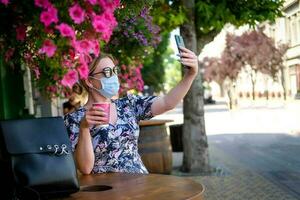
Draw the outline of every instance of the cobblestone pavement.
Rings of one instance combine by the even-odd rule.
[[[207,130],[212,132],[212,134],[208,133],[210,162],[211,166],[215,169],[214,173],[209,174],[189,174],[180,172],[179,167],[182,161],[182,153],[173,153],[173,163],[174,169],[172,173],[174,175],[187,177],[205,185],[205,200],[295,200],[300,199],[300,135],[293,132],[292,130],[299,131],[300,117],[295,118],[299,113],[299,106],[292,105],[272,104],[275,106],[268,106],[262,105],[258,106],[248,105],[234,111],[229,111],[225,108],[219,105],[213,106],[206,108],[206,120]],[[227,121],[215,127],[216,121]],[[236,126],[232,127],[235,123],[241,123]],[[212,122],[214,117],[215,123]]]
[[[193,175],[180,172],[177,165],[174,168],[172,175],[183,176],[193,179],[197,182],[202,183],[205,187],[205,199],[208,200],[295,200],[300,199],[299,191],[299,174],[294,179],[290,177],[284,177],[284,174],[290,174],[286,171],[282,172],[283,180],[277,180],[277,177],[267,177],[268,174],[272,173],[272,169],[268,170],[260,171],[256,168],[252,168],[244,162],[238,156],[230,154],[212,143],[209,144],[211,165],[217,170],[215,172],[209,175]],[[182,161],[182,153],[174,153],[174,161],[178,164]],[[293,183],[295,188],[288,187],[288,184],[283,184],[290,182],[290,186],[294,180],[295,182]],[[255,159],[251,162],[256,163]]]

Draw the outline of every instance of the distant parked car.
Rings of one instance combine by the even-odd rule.
[[[210,97],[204,98],[204,104],[215,104],[216,102],[217,101],[213,100],[212,96],[208,96]]]

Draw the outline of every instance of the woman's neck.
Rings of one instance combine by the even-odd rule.
[[[111,100],[110,99],[103,96],[99,94],[91,93],[89,93],[88,96],[88,100],[84,107],[88,108],[92,107],[92,104],[98,102],[111,102]]]

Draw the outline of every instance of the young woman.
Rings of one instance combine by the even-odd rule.
[[[148,173],[138,153],[139,121],[149,119],[172,109],[181,101],[188,91],[198,72],[198,60],[196,55],[191,51],[185,48],[181,48],[180,61],[187,69],[182,80],[170,91],[164,96],[157,97],[155,96],[143,96],[131,95],[118,99],[111,99],[118,94],[119,86],[119,82],[118,77],[119,69],[114,63],[113,59],[109,56],[102,55],[101,57],[95,59],[90,66],[90,74],[88,79],[82,82],[82,86],[88,91],[88,100],[86,104],[72,113],[65,115],[65,122],[72,144],[76,166],[82,174],[112,172],[139,173]],[[107,116],[103,109],[92,107],[95,102],[110,102],[109,126],[104,127],[100,126],[105,123]]]

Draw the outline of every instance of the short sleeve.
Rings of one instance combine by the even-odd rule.
[[[153,116],[153,114],[151,110],[151,106],[154,101],[157,97],[158,96],[146,96],[134,95],[130,94],[132,95],[128,95],[128,97],[133,107],[134,113],[138,121],[143,120],[148,120],[152,118]]]
[[[73,115],[69,114],[68,114],[64,116],[64,122],[70,139],[72,147],[72,151],[74,152],[78,141],[79,131],[79,124],[76,120]]]

